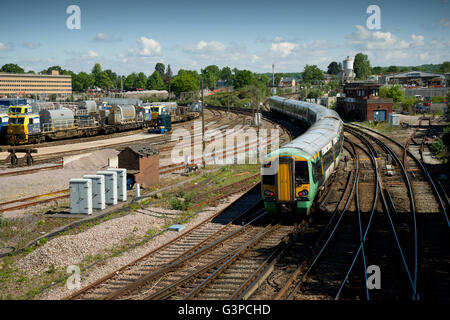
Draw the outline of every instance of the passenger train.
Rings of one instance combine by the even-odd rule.
[[[344,138],[343,123],[339,116],[335,111],[316,104],[287,99],[275,96],[270,98],[269,104],[271,112],[279,113],[284,116],[299,121],[308,128],[305,133],[264,157],[261,173],[261,181],[262,195],[266,209],[274,214],[286,211],[303,214],[309,214],[315,198],[323,189],[337,167],[342,154]]]

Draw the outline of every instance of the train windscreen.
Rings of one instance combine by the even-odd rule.
[[[263,175],[262,178],[263,186],[264,184],[269,185],[275,185],[275,175]]]
[[[309,183],[308,164],[307,161],[296,161],[295,164],[295,181],[296,185],[306,184],[310,184]]]

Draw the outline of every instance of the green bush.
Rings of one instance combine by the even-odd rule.
[[[439,139],[437,140],[431,144],[430,149],[432,152],[434,156],[438,156],[442,154],[443,153],[445,148],[443,143],[442,139]]]
[[[431,102],[434,103],[443,103],[445,99],[444,97],[438,96],[434,96],[436,97],[431,97]]]

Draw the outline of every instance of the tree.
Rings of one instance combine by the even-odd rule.
[[[152,75],[149,76],[147,84],[148,84],[148,88],[151,90],[163,90],[165,87],[164,82],[160,75],[158,71],[155,70],[152,74]]]
[[[386,71],[389,73],[396,73],[400,72],[400,68],[397,66],[391,65],[393,66],[389,66]]]
[[[384,68],[380,66],[375,66],[377,67],[373,67],[372,70],[372,74],[381,74],[385,73],[385,68]]]
[[[100,64],[98,63],[96,63],[93,68],[91,72],[94,76],[102,72],[102,69]]]
[[[24,69],[19,66],[16,64],[4,64],[0,70],[0,72],[11,73],[24,73]]]
[[[199,86],[197,81],[193,75],[188,73],[183,73],[182,75],[178,74],[171,82],[171,88],[174,92],[178,93],[183,92],[188,92],[195,91],[199,90]]]
[[[404,97],[404,93],[401,89],[400,85],[396,85],[389,87],[385,86],[381,87],[379,91],[379,96],[382,98],[392,98],[394,102],[400,102],[402,101]]]
[[[232,85],[233,81],[233,75],[231,70],[229,67],[225,67],[220,71],[220,75],[219,78],[224,81],[225,81],[227,85]]]
[[[371,74],[371,70],[370,61],[368,60],[368,56],[363,54],[364,53],[359,53],[355,56],[354,65],[354,70],[356,75],[356,79],[360,80],[364,80]]]
[[[337,75],[340,71],[340,70],[339,66],[337,62],[334,61],[330,63],[328,67],[327,73],[333,75]]]
[[[249,85],[255,82],[254,75],[251,71],[247,70],[239,70],[235,70],[234,80],[233,80],[235,88],[241,88],[245,86]]]
[[[109,69],[104,71],[106,73],[113,84],[114,89],[115,88],[118,88],[120,84],[120,80],[117,75],[116,73]]]
[[[95,85],[100,88],[107,89],[109,89],[113,87],[113,83],[106,72],[102,71],[101,72],[95,75],[94,77],[95,81]]]
[[[309,83],[313,81],[322,80],[324,79],[324,75],[322,71],[315,65],[306,65],[304,69],[303,75],[303,79],[305,82],[309,82]]]
[[[155,70],[158,71],[162,79],[164,79],[165,71],[165,65],[163,63],[159,62],[155,65]]]
[[[439,69],[438,69],[440,73],[449,73],[450,71],[450,61],[446,61],[444,62],[440,65]]]
[[[199,86],[200,86],[201,77],[200,76],[197,71],[193,70],[189,70],[179,69],[178,74],[179,75],[188,74],[192,76],[196,81]]]
[[[134,90],[136,88],[135,85],[137,77],[137,75],[136,73],[132,73],[126,77],[123,83],[124,89],[128,91],[130,90]]]
[[[134,87],[136,88],[145,89],[147,86],[147,79],[146,75],[142,72],[140,72],[137,76],[135,80]]]
[[[218,66],[214,65],[210,65],[205,68],[206,69],[201,69],[201,73],[204,80],[204,83],[207,87],[211,89],[215,89],[216,87],[216,83],[220,76],[220,70]]]
[[[72,83],[73,91],[78,92],[82,92],[87,90],[94,85],[95,81],[94,77],[84,72],[80,72],[79,74],[74,74],[72,77]]]
[[[171,81],[173,77],[173,73],[171,69],[170,64],[167,66],[167,70],[164,76],[164,80],[167,84]]]

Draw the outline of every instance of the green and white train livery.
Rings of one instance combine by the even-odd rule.
[[[291,119],[298,120],[308,127],[305,133],[274,151],[265,156],[261,171],[262,179],[262,195],[266,209],[273,213],[279,213],[287,210],[291,212],[308,214],[318,193],[322,191],[328,180],[337,167],[341,157],[344,139],[342,121],[336,112],[321,105],[287,99],[275,96],[270,98],[270,108],[272,112],[277,112]]]

